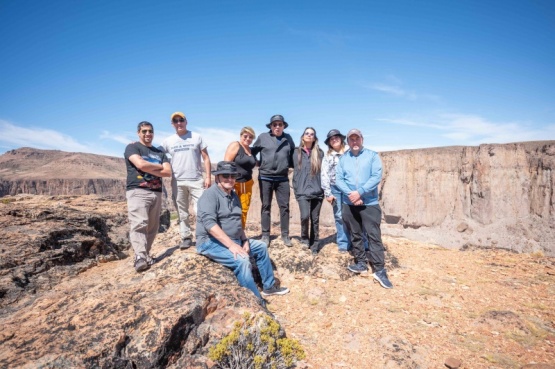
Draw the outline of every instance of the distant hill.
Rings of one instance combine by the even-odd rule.
[[[52,195],[78,195],[99,194],[119,200],[125,200],[125,184],[126,172],[124,159],[94,154],[66,152],[57,150],[42,150],[27,147],[14,150],[11,150],[0,156],[0,196],[14,195],[22,193]]]

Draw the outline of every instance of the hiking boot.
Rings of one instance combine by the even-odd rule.
[[[374,273],[373,274],[373,278],[380,283],[381,286],[387,289],[389,289],[393,288],[393,284],[389,281],[386,270],[385,268],[381,270]]]
[[[309,248],[309,239],[303,238],[301,238],[301,242],[300,240],[302,246]]]
[[[263,235],[261,238],[261,242],[265,243],[268,248],[270,245],[270,239],[269,235]]]
[[[150,268],[147,262],[144,258],[138,258],[137,260],[136,258],[134,265],[136,272],[142,272]]]
[[[290,247],[292,247],[292,243],[288,235],[282,235],[282,242],[283,242],[285,246]]]
[[[184,238],[179,245],[179,247],[182,251],[183,250],[190,248],[192,242],[190,238]]]
[[[359,262],[358,263],[351,265],[348,266],[348,270],[355,273],[362,274],[366,273],[368,272],[368,268],[366,264],[367,263]]]
[[[289,291],[289,289],[285,287],[278,287],[274,284],[275,285],[266,290],[264,290],[260,293],[264,296],[281,295],[287,294]]]

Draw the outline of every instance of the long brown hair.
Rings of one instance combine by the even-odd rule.
[[[310,154],[311,175],[316,175],[320,171],[321,167],[321,159],[319,153],[320,151],[318,143],[318,139],[316,134],[316,130],[312,127],[306,127],[303,132],[300,138],[299,150],[298,155],[298,163],[300,168],[302,160],[302,151],[305,146],[303,138],[307,130],[310,129],[314,132],[314,140]]]

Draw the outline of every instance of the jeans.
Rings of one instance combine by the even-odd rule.
[[[340,250],[348,250],[350,247],[349,233],[345,223],[343,222],[341,209],[342,205],[342,193],[336,189],[332,186],[331,190],[332,194],[335,198],[332,204],[336,229],[336,242]]]
[[[339,250],[349,250],[351,247],[350,232],[347,223],[343,221],[342,214],[342,194],[337,187],[331,185],[331,194],[335,197],[335,201],[332,203],[335,223],[336,227],[336,241]],[[368,249],[368,238],[365,229],[363,232],[363,243],[366,251]]]
[[[192,238],[191,228],[189,218],[189,200],[191,197],[194,212],[197,213],[197,203],[204,190],[204,179],[200,178],[199,180],[189,181],[176,181],[172,178],[172,188],[175,188],[175,198],[179,216],[180,231],[181,239]]]
[[[367,258],[362,238],[363,238],[364,228],[366,229],[369,239],[369,248],[370,260],[368,260],[373,266],[376,272],[383,269],[385,264],[385,253],[381,238],[381,231],[380,227],[381,221],[381,209],[379,205],[363,206],[358,206],[343,204],[342,208],[344,221],[348,224],[350,230],[354,256],[357,263],[362,262],[366,262]]]
[[[260,196],[262,205],[261,208],[261,225],[262,235],[268,236],[270,235],[271,221],[271,207],[274,191],[276,194],[276,198],[280,212],[281,236],[289,236],[289,209],[290,187],[289,181],[283,181],[279,182],[275,181],[259,180]]]
[[[161,192],[157,192],[138,188],[127,190],[126,193],[130,231],[129,236],[136,258],[141,258],[146,259],[149,254],[151,247],[158,232],[160,220],[161,206]]]
[[[314,244],[315,242],[319,242],[319,217],[322,204],[323,200],[321,198],[309,199],[299,198],[297,199],[299,206],[301,221],[301,239],[305,239],[309,240],[310,245]]]
[[[235,259],[233,253],[214,238],[210,237],[210,239],[202,244],[197,246],[197,252],[231,269],[237,278],[240,286],[250,289],[258,299],[262,298],[253,277],[250,259],[240,256]],[[263,285],[263,289],[267,290],[274,286],[275,281],[272,267],[266,244],[257,240],[249,239],[250,247],[249,255],[254,258],[262,279]],[[232,240],[239,245],[241,245],[240,240]]]

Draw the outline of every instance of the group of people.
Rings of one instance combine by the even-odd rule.
[[[289,134],[283,131],[289,126],[282,115],[273,115],[266,126],[269,130],[256,137],[255,130],[248,126],[241,129],[238,140],[228,146],[223,161],[218,162],[216,170],[212,171],[207,146],[200,135],[187,129],[187,119],[183,113],[176,112],[170,116],[176,133],[163,141],[160,147],[153,147],[154,128],[150,122],[139,122],[137,129],[139,141],[129,144],[125,151],[127,170],[127,197],[130,228],[130,239],[135,255],[134,265],[137,272],[147,270],[154,262],[150,250],[158,229],[161,205],[162,177],[172,177],[172,195],[178,211],[181,238],[180,249],[188,249],[192,244],[192,232],[189,220],[190,204],[198,217],[195,231],[197,252],[233,270],[241,286],[249,288],[264,305],[263,296],[287,294],[289,290],[276,284],[268,252],[271,226],[271,204],[275,193],[280,215],[281,238],[284,245],[293,247],[289,233],[289,205],[290,193],[289,170],[293,170],[292,189],[299,206],[301,228],[300,243],[316,254],[320,250],[319,233],[319,216],[324,199],[332,205],[337,232],[337,242],[340,253],[351,250],[356,262],[347,268],[354,273],[367,273],[369,263],[374,271],[373,276],[384,288],[392,288],[385,267],[384,247],[381,240],[381,211],[378,200],[378,188],[382,173],[381,161],[377,153],[364,147],[362,133],[357,129],[351,129],[346,136],[336,129],[329,131],[324,142],[328,149],[326,153],[319,147],[317,133],[313,127],[305,128],[297,146]],[[254,181],[253,171],[257,165],[261,202],[261,239],[246,238],[245,230]],[[251,256],[255,261],[262,277],[263,289],[260,293],[252,276]],[[210,172],[214,175],[215,183],[212,184]]]

